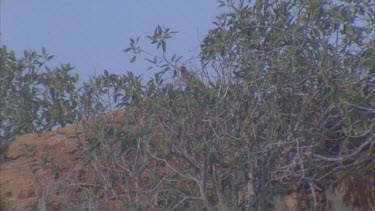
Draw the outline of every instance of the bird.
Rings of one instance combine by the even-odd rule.
[[[185,66],[181,66],[180,69],[181,76],[181,80],[187,85],[185,86],[191,86],[189,87],[197,88],[201,90],[204,90],[206,87],[202,81],[198,79],[195,75],[187,70]]]

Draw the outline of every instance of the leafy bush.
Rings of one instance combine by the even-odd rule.
[[[108,134],[111,128],[98,130],[99,134],[94,135],[99,143],[93,165],[100,176],[110,169],[111,186],[104,177],[102,183],[105,187],[120,186],[131,202],[145,208],[172,209],[187,207],[191,209],[217,209],[244,208],[253,210],[270,208],[273,196],[297,189],[306,196],[311,208],[320,206],[321,192],[317,187],[327,188],[323,180],[336,171],[370,165],[374,154],[374,63],[372,58],[375,52],[373,41],[374,29],[372,24],[375,16],[370,3],[332,2],[328,1],[308,2],[299,1],[237,2],[228,0],[219,4],[228,8],[228,12],[218,16],[214,29],[209,32],[202,44],[201,62],[203,66],[199,70],[208,88],[202,92],[187,84],[185,89],[159,79],[170,72],[173,77],[178,76],[179,60],[174,56],[167,58],[166,40],[170,38],[170,29],[158,27],[154,35],[148,37],[162,52],[162,56],[152,56],[146,59],[156,68],[161,68],[160,72],[140,90],[146,100],[134,102],[124,117],[123,132]],[[132,62],[140,55],[151,56],[140,47],[137,40],[132,39],[130,47],[126,51],[133,52]],[[104,168],[100,169],[103,159],[107,161]]]
[[[50,130],[55,127],[61,127],[74,122],[78,120],[77,99],[76,87],[78,80],[78,74],[71,74],[72,67],[68,64],[63,65],[52,70],[45,64],[54,57],[49,55],[45,49],[42,49],[42,54],[38,54],[34,51],[24,51],[24,57],[17,59],[13,51],[9,52],[5,45],[0,50],[0,134],[1,138],[0,149],[4,150],[13,139],[15,135]]]

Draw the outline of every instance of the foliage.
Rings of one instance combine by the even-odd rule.
[[[84,82],[82,86],[78,87],[78,74],[72,74],[73,67],[68,64],[52,69],[45,64],[55,56],[50,56],[43,47],[41,55],[34,51],[24,51],[24,57],[17,59],[13,51],[8,52],[8,50],[5,46],[1,48],[0,61],[0,89],[1,93],[0,104],[0,121],[1,149],[4,150],[10,142],[14,139],[15,135],[46,131],[65,126],[83,119],[88,115],[92,116],[97,115],[120,106],[126,106],[130,103],[142,100],[140,76],[135,76],[130,72],[126,75],[121,76],[113,74],[109,74],[106,69],[102,75],[90,77],[88,81]],[[111,100],[113,96],[113,101],[109,102],[111,106],[104,108],[101,99]]]
[[[45,64],[54,57],[50,55],[43,48],[41,55],[34,51],[24,51],[24,57],[17,59],[14,52],[10,50],[10,53],[4,45],[0,50],[0,122],[1,148],[5,148],[13,139],[15,135],[50,130],[56,127],[61,127],[76,121],[78,118],[76,85],[78,80],[78,74],[71,74],[72,67],[68,64],[63,65],[52,70]]]
[[[106,187],[120,186],[130,202],[145,208],[168,210],[186,208],[194,209],[221,210],[242,208],[252,210],[261,210],[270,208],[274,196],[298,189],[307,196],[311,208],[324,206],[318,203],[322,197],[320,189],[328,188],[323,181],[334,172],[371,165],[374,154],[374,61],[374,12],[370,2],[324,1],[227,1],[219,3],[229,10],[218,17],[214,27],[202,42],[201,71],[208,89],[203,91],[192,90],[187,83],[185,90],[163,79],[168,72],[178,80],[179,59],[174,56],[168,59],[167,48],[162,47],[162,56],[154,56],[138,45],[139,39],[131,39],[131,46],[124,51],[134,53],[132,61],[142,53],[153,67],[162,70],[141,89],[145,100],[131,104],[118,131],[103,123],[101,132],[94,134],[97,150],[90,157],[99,176],[111,169],[112,184],[108,185],[108,179],[103,178],[102,185]],[[149,39],[158,48],[165,45],[170,36],[160,36],[169,33],[169,29],[158,27]]]
[[[168,57],[167,41],[174,32],[164,27],[157,27],[153,35],[147,37],[160,53],[156,56],[144,50],[139,44],[140,38],[130,40],[130,47],[124,50],[133,54],[129,62],[134,62],[141,54],[158,72],[148,83],[143,83],[140,77],[130,73],[120,76],[105,71],[102,75],[92,77],[72,95],[62,95],[69,85],[52,98],[51,89],[46,89],[50,100],[54,103],[34,103],[30,118],[36,124],[28,124],[28,128],[17,133],[49,128],[40,126],[47,121],[41,105],[58,105],[54,99],[71,99],[72,112],[78,106],[79,116],[85,124],[87,143],[80,158],[89,166],[86,185],[79,186],[82,199],[72,200],[69,206],[82,210],[91,207],[103,207],[106,202],[115,201],[117,207],[124,209],[146,209],[169,210],[183,209],[202,210],[266,210],[271,208],[275,197],[293,191],[299,191],[309,209],[323,209],[332,205],[324,205],[323,191],[329,189],[326,180],[336,172],[346,172],[362,170],[364,175],[373,174],[375,110],[375,84],[374,5],[369,1],[261,1],[219,1],[220,6],[227,7],[227,11],[219,16],[201,45],[199,73],[206,89],[198,90],[188,84],[180,87],[173,82],[180,80],[181,57],[174,56]],[[20,85],[16,82],[27,77],[21,73],[15,80],[2,86],[2,97],[17,96]],[[25,70],[23,63],[15,60],[9,53],[2,53],[7,59],[1,62],[13,75],[15,69]],[[12,112],[20,110],[7,106],[5,99],[0,103],[2,114],[11,116],[2,123],[2,128],[18,120]],[[33,71],[33,79],[26,86],[44,85],[46,81],[39,82]],[[34,99],[40,91],[36,88],[30,99]],[[126,107],[125,115],[117,110]],[[63,121],[58,118],[54,122],[63,125]],[[1,76],[3,81],[11,76]],[[66,78],[67,84],[75,82]],[[16,101],[9,105],[22,104]],[[103,116],[97,116],[111,110]]]

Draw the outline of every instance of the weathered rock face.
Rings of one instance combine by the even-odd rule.
[[[38,133],[29,134],[17,137],[14,142],[10,145],[7,156],[7,161],[0,165],[0,186],[1,210],[11,210],[15,209],[24,210],[32,209],[33,206],[45,207],[49,204],[48,210],[53,210],[52,206],[58,207],[58,203],[63,201],[64,195],[58,195],[57,190],[63,183],[61,179],[72,167],[79,165],[76,161],[75,154],[79,148],[82,138],[82,125],[75,124],[68,127],[59,129],[53,132]]]
[[[92,185],[87,178],[92,178],[93,171],[87,165],[82,158],[81,152],[85,147],[85,137],[82,124],[78,123],[73,125],[50,132],[29,134],[17,137],[9,148],[6,161],[0,165],[0,210],[31,210],[35,207],[42,208],[42,210],[70,210],[66,206],[67,202],[71,201],[80,190],[74,188],[74,184],[81,183],[78,185]],[[319,194],[318,198],[322,208],[342,210],[346,207],[357,208],[354,210],[375,210],[375,161],[363,165],[358,172],[339,172],[332,175],[321,181],[316,184],[319,188],[319,183],[332,184],[332,188],[322,190]],[[304,190],[296,188],[296,190],[288,195],[280,198],[277,206],[279,210],[296,210],[298,205],[304,207],[309,206],[304,204],[307,196],[300,193]],[[120,119],[124,114],[124,110],[115,115],[109,114],[105,118]],[[108,210],[115,210],[115,208],[111,208],[107,206]]]
[[[0,210],[31,210],[35,207],[42,208],[42,210],[61,210],[61,205],[74,198],[78,189],[72,186],[78,182],[84,181],[87,174],[91,173],[88,165],[82,160],[82,152],[86,144],[85,139],[83,123],[78,123],[50,132],[36,133],[19,136],[14,140],[10,146],[6,155],[6,161],[0,164]],[[125,109],[116,112],[108,113],[102,117],[95,119],[99,120],[103,118],[116,124],[121,120],[125,113]],[[91,123],[96,120],[91,119],[88,123]]]

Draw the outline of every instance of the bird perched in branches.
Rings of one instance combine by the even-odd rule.
[[[181,75],[181,79],[186,85],[191,87],[201,89],[199,90],[204,90],[206,87],[202,81],[198,79],[195,75],[187,70],[185,66],[181,66],[180,71]]]

